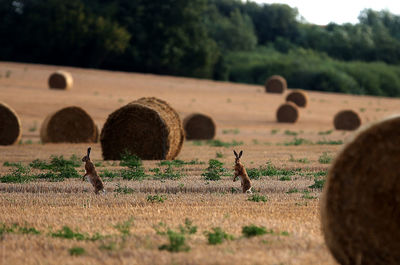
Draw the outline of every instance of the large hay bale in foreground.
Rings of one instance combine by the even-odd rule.
[[[21,131],[21,124],[19,118],[14,110],[4,103],[0,103],[0,145],[11,145],[17,143],[21,137],[22,132]]]
[[[294,90],[288,94],[286,98],[286,101],[295,103],[298,107],[306,107],[308,102],[308,97],[305,91],[303,90]]]
[[[356,130],[361,124],[361,120],[359,116],[355,111],[351,110],[342,110],[335,115],[334,120],[334,125],[335,129],[340,130]]]
[[[72,88],[73,84],[73,80],[72,76],[69,72],[63,71],[58,71],[50,75],[48,82],[50,90],[51,89],[59,89],[66,90]]]
[[[42,125],[40,133],[42,143],[60,143],[65,142],[72,143],[97,142],[98,136],[98,131],[97,126],[87,112],[79,107],[71,106],[73,107],[67,107],[57,111],[47,116]]]
[[[359,133],[341,152],[331,166],[324,189],[321,206],[321,213],[322,227],[326,243],[333,255],[340,264],[400,264],[400,162],[400,115],[372,125]]]
[[[215,135],[216,130],[216,126],[212,118],[206,115],[198,113],[194,113],[186,117],[183,122],[183,126],[185,130],[186,135],[186,139],[191,140],[204,140],[213,139]]]
[[[277,111],[276,116],[278,122],[293,123],[294,123],[298,120],[299,116],[299,112],[297,107],[294,103],[290,102],[286,102],[279,107]]]
[[[281,76],[277,75],[274,75],[270,77],[266,80],[265,87],[267,93],[283,93],[287,88],[287,83],[285,79]]]
[[[177,112],[164,101],[154,98],[142,98],[124,106],[110,114],[102,130],[100,139],[102,147],[103,157],[106,160],[117,160],[121,158],[121,154],[127,151],[138,156],[142,159],[149,160],[170,160],[175,158],[179,154],[185,138],[182,123]]]

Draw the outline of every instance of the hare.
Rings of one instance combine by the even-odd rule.
[[[90,155],[91,147],[89,147],[87,151],[87,155],[82,158],[82,161],[85,162],[85,175],[83,176],[83,180],[85,180],[85,176],[86,177],[88,181],[92,184],[95,190],[96,195],[97,194],[101,191],[105,192],[104,186],[102,181],[98,175],[93,164],[90,159]]]
[[[237,179],[239,177],[241,181],[241,186],[244,194],[245,193],[252,193],[251,188],[252,188],[251,185],[250,179],[243,164],[240,161],[241,156],[242,158],[243,152],[244,151],[240,151],[239,155],[237,154],[235,150],[234,149],[235,159],[235,168],[234,166],[235,171],[233,181],[235,182]]]

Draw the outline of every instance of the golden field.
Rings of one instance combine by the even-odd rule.
[[[67,106],[79,106],[86,110],[101,128],[110,112],[142,96],[153,96],[166,100],[183,118],[193,112],[205,113],[213,117],[217,125],[216,139],[226,142],[236,141],[244,143],[236,147],[215,147],[186,140],[178,159],[186,161],[197,160],[206,164],[185,165],[181,168],[183,177],[177,180],[155,180],[131,181],[118,179],[104,182],[107,194],[95,196],[89,183],[76,179],[59,182],[37,181],[21,184],[0,183],[0,227],[16,227],[13,232],[5,232],[0,237],[0,264],[336,264],[326,247],[320,230],[319,201],[321,190],[308,188],[314,183],[313,173],[327,170],[330,165],[318,162],[323,153],[333,158],[344,145],[316,144],[319,141],[349,141],[354,132],[334,131],[332,120],[336,112],[343,109],[355,109],[366,124],[397,113],[400,106],[399,101],[395,99],[314,92],[308,92],[310,106],[300,110],[300,120],[294,124],[278,124],[275,120],[275,111],[285,99],[284,95],[266,94],[263,87],[259,86],[164,76],[92,70],[62,67],[74,76],[74,87],[67,92],[47,89],[47,76],[61,67],[0,62],[0,100],[13,108],[21,118],[23,135],[20,143],[13,146],[0,146],[0,175],[6,175],[10,170],[3,162],[20,162],[25,165],[36,159],[48,160],[53,155],[68,157],[75,155],[80,158],[85,155],[88,144],[40,144],[40,124],[48,114]],[[219,153],[224,166],[233,172],[233,148],[244,151],[242,161],[248,169],[264,166],[269,162],[277,168],[296,171],[286,182],[278,176],[264,176],[252,182],[257,194],[267,197],[267,202],[248,201],[249,195],[233,192],[240,188],[240,182],[232,182],[232,176],[224,176],[220,181],[206,181],[202,175],[207,166],[207,162]],[[157,234],[155,228],[161,222],[175,231],[189,218],[197,228],[197,233],[185,237],[190,250],[174,253],[158,248],[169,241],[166,236]],[[204,232],[218,226],[236,238],[217,245],[209,245]],[[102,160],[100,143],[92,144],[92,160],[99,164],[97,171],[122,169],[117,162]],[[247,238],[242,235],[242,227],[253,224],[274,231],[265,235]],[[66,226],[87,237],[83,240],[53,237],[52,234]],[[147,196],[157,194],[164,195],[165,202],[150,202]],[[286,145],[296,138],[306,139],[314,144]],[[143,161],[146,171],[158,167],[159,161]],[[69,252],[74,247],[84,248],[85,254],[74,256]],[[17,227],[34,228],[41,234],[20,232]],[[117,228],[129,223],[125,235]],[[118,187],[129,189],[129,193],[118,192]],[[102,237],[95,240],[87,239],[99,233]],[[78,170],[83,174],[83,164]]]

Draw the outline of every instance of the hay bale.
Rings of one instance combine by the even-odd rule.
[[[277,120],[279,122],[291,123],[295,123],[298,120],[299,116],[299,112],[297,107],[294,103],[290,102],[286,102],[279,107],[276,114]]]
[[[21,137],[22,132],[21,131],[21,123],[19,118],[14,110],[10,107],[4,103],[0,103],[0,145],[11,145],[17,143]]]
[[[50,75],[48,82],[50,90],[51,89],[59,89],[66,90],[72,88],[73,84],[73,80],[72,75],[68,72],[62,71],[58,71]]]
[[[286,101],[295,103],[298,107],[306,107],[308,102],[308,97],[305,91],[303,90],[294,90],[288,94],[286,98]]]
[[[361,124],[361,120],[359,116],[355,111],[351,110],[342,110],[335,115],[334,120],[334,125],[335,129],[340,130],[356,130]]]
[[[149,160],[168,160],[173,159],[179,154],[185,138],[182,123],[177,112],[164,101],[154,98],[142,98],[124,106],[110,114],[102,129],[100,139],[102,147],[103,157],[106,160],[117,160],[121,158],[121,153],[127,151],[138,156],[142,159]]]
[[[212,118],[206,115],[198,113],[194,113],[186,117],[183,122],[183,126],[186,134],[186,139],[191,140],[206,140],[215,138],[216,126]]]
[[[321,221],[326,243],[333,255],[340,264],[400,264],[400,258],[400,169],[400,115],[372,125],[360,132],[339,154],[330,169],[324,189],[321,206]]]
[[[48,115],[42,124],[40,134],[42,143],[59,143],[64,142],[73,143],[96,142],[98,138],[98,130],[96,125],[93,120],[86,111],[79,107],[71,106],[73,107],[67,107]]]
[[[287,83],[285,79],[281,76],[277,75],[274,75],[270,77],[266,80],[265,87],[267,93],[283,93],[287,88]]]

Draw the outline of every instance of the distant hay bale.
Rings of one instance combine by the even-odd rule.
[[[298,120],[299,116],[299,112],[297,107],[294,103],[290,102],[286,102],[279,107],[276,114],[277,120],[279,122],[291,123],[295,123]]]
[[[0,103],[0,145],[11,145],[17,143],[21,137],[22,132],[21,131],[21,123],[15,111],[10,107],[4,103]]]
[[[87,112],[79,107],[71,106],[73,107],[67,107],[57,111],[47,116],[41,127],[40,135],[42,143],[60,143],[64,142],[71,143],[96,142],[98,138],[98,131],[97,126]]]
[[[298,107],[306,107],[308,102],[308,97],[305,91],[301,90],[294,90],[288,94],[286,98],[286,101],[295,103]]]
[[[52,74],[51,74],[48,81],[50,90],[51,89],[59,89],[66,90],[72,88],[73,84],[73,80],[72,76],[69,72],[63,71],[58,71]]]
[[[372,125],[358,133],[352,142],[348,143],[340,153],[330,168],[323,192],[321,207],[321,216],[322,228],[327,246],[340,264],[400,264],[400,196],[400,115]]]
[[[185,137],[182,123],[177,112],[164,101],[156,98],[142,98],[132,102],[111,113],[103,127],[100,139],[102,147],[103,157],[106,160],[117,160],[121,158],[121,154],[127,151],[132,154],[134,154],[145,160],[170,160],[175,158],[179,153],[182,147]]]
[[[352,110],[342,110],[335,115],[334,120],[334,125],[335,129],[340,130],[356,130],[361,124],[361,120],[358,114]]]
[[[287,88],[287,84],[286,79],[281,76],[277,75],[272,75],[274,76],[269,77],[265,84],[265,88],[267,93],[283,93]]]
[[[191,140],[204,140],[213,139],[215,135],[216,127],[216,126],[212,118],[206,115],[198,113],[194,113],[186,117],[183,122],[183,126],[185,130],[186,135],[186,139]]]

